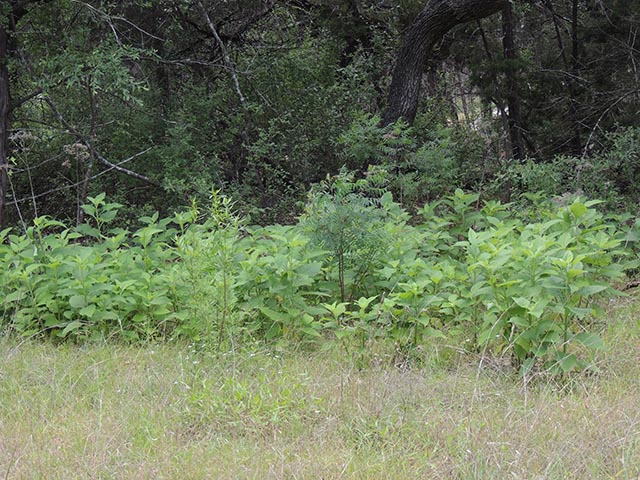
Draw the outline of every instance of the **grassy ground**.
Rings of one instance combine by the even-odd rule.
[[[478,362],[460,358],[412,369],[402,369],[384,364],[362,369],[337,353],[242,353],[219,356],[196,352],[188,346],[150,346],[142,348],[54,346],[6,339],[0,341],[0,478],[15,479],[378,479],[639,479],[640,471],[640,307],[629,305],[615,310],[605,335],[610,349],[599,357],[600,375],[579,377],[564,386],[548,381],[526,387],[500,369],[477,367]]]

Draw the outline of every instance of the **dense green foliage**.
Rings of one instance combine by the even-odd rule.
[[[24,235],[4,231],[0,252],[3,267],[0,291],[3,326],[22,335],[46,335],[55,339],[99,339],[118,338],[130,341],[182,337],[222,346],[246,341],[279,339],[324,346],[337,342],[351,352],[366,356],[374,345],[390,342],[402,356],[441,338],[472,351],[507,354],[522,374],[540,365],[560,373],[588,366],[588,350],[604,347],[589,328],[600,312],[595,299],[615,292],[609,284],[623,274],[628,241],[635,238],[624,225],[608,219],[578,197],[565,207],[542,207],[542,221],[526,222],[508,206],[492,200],[478,209],[479,195],[457,192],[423,207],[418,221],[408,224],[409,216],[383,188],[384,170],[373,170],[360,181],[347,173],[328,179],[310,194],[305,213],[298,224],[289,226],[248,227],[233,212],[230,200],[214,191],[208,211],[200,212],[197,207],[163,220],[156,214],[139,219],[145,226],[134,232],[109,227],[120,205],[106,202],[101,194],[83,208],[92,221],[74,229],[40,216]]]
[[[402,205],[410,211],[458,188],[507,201],[517,199],[520,193],[542,191],[551,196],[582,192],[589,197],[606,199],[608,208],[629,209],[637,202],[638,113],[638,52],[633,43],[639,14],[637,2],[626,0],[607,2],[547,1],[538,4],[515,1],[511,20],[503,14],[457,28],[449,33],[425,70],[425,88],[414,125],[379,126],[401,34],[425,4],[415,1],[283,1],[253,0],[186,2],[31,0],[24,2],[9,1],[0,13],[0,23],[7,32],[7,73],[10,104],[7,113],[9,175],[5,227],[43,215],[78,224],[86,218],[80,205],[101,192],[123,205],[117,221],[122,228],[137,228],[137,218],[155,211],[169,217],[196,197],[202,204],[213,187],[234,198],[239,209],[255,223],[294,223],[309,187],[344,167],[365,172],[370,163],[387,164],[392,172],[391,189]],[[503,44],[505,23],[512,23],[515,48],[507,53]],[[521,118],[511,118],[511,107],[518,103]],[[509,138],[513,121],[520,140]],[[511,147],[519,141],[517,157]]]
[[[425,346],[445,343],[461,350],[508,356],[522,375],[540,368],[563,372],[588,367],[590,352],[603,346],[590,327],[600,313],[597,303],[627,271],[635,273],[636,214],[640,197],[639,56],[635,41],[640,12],[638,2],[518,1],[505,3],[502,13],[449,30],[424,64],[423,89],[415,119],[384,122],[394,64],[402,37],[428,2],[327,0],[145,1],[8,0],[0,10],[0,321],[5,330],[63,341],[189,338],[221,349],[246,341],[291,341],[310,346],[339,346],[366,359],[380,343],[406,359]]]

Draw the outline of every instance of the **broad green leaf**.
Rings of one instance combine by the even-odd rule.
[[[298,274],[306,276],[310,278],[314,277],[320,272],[322,268],[322,264],[318,262],[313,262],[301,266],[296,269]]]
[[[286,323],[290,321],[290,317],[280,312],[275,311],[265,306],[261,306],[257,308],[263,315],[272,320],[279,323]]]
[[[542,345],[541,345],[537,348],[533,350],[532,351],[535,357],[540,358],[545,356],[548,350],[549,346],[545,344]]]
[[[377,294],[376,296],[368,297],[360,297],[357,301],[356,303],[361,310],[363,310],[367,309],[372,302],[377,299]]]
[[[306,327],[301,329],[301,331],[305,334],[309,336],[316,337],[321,337],[321,334],[315,329],[311,327]]]
[[[519,316],[514,316],[510,318],[509,319],[509,323],[510,323],[516,326],[524,328],[528,328],[530,326],[530,322],[524,318]]]
[[[304,307],[304,311],[309,314],[315,316],[325,315],[328,312],[325,308],[318,306],[307,305]]]
[[[72,321],[67,324],[64,329],[60,332],[59,336],[64,337],[71,332],[77,330],[83,326],[83,323],[79,321]]]
[[[107,320],[116,320],[120,317],[115,313],[110,311],[98,311],[100,312],[96,312],[93,316],[94,320],[100,321]]]
[[[491,329],[486,329],[482,331],[481,331],[478,336],[476,341],[479,346],[483,346],[487,343],[492,339],[493,339],[495,335],[493,335],[493,333]]]
[[[549,303],[549,299],[541,299],[536,302],[536,304],[529,310],[529,314],[533,316],[538,319],[540,319],[545,312],[546,307]]]
[[[96,310],[96,306],[92,304],[84,307],[79,311],[80,315],[82,315],[88,318],[92,318]]]
[[[563,354],[558,356],[557,363],[560,368],[563,372],[567,372],[571,371],[578,365],[578,361],[577,357],[573,354],[567,354],[565,355]]]
[[[335,302],[331,304],[325,303],[321,305],[328,311],[336,318],[337,318],[344,314],[346,311],[347,304],[345,303],[339,303]]]
[[[165,307],[159,307],[161,308],[157,308],[153,309],[152,314],[156,317],[162,317],[168,315],[170,312],[170,310]]]
[[[578,294],[585,297],[589,296],[608,290],[610,287],[606,285],[587,285],[578,289],[576,292]]]
[[[525,339],[520,336],[513,344],[514,352],[517,358],[523,360],[528,356],[531,351],[531,347],[529,342]]]
[[[574,340],[589,348],[597,350],[601,350],[605,348],[604,341],[597,335],[592,333],[588,333],[584,332],[586,333],[581,333],[574,336],[573,339]]]
[[[586,213],[588,209],[586,205],[581,202],[575,202],[569,206],[570,210],[576,219],[580,218],[582,216]]]
[[[44,324],[46,328],[55,328],[64,325],[64,322],[59,322],[61,321],[53,316],[50,316],[50,317],[46,319],[45,324]]]
[[[573,279],[582,275],[586,273],[585,270],[577,266],[573,268],[567,270],[567,275],[569,279]]]
[[[446,339],[446,337],[444,333],[439,330],[432,327],[426,327],[424,330],[424,334],[426,337],[433,338],[437,338]]]
[[[85,236],[96,238],[100,238],[101,236],[100,232],[98,229],[87,224],[81,224],[76,227],[76,231],[82,235]]]
[[[442,280],[444,275],[442,271],[438,270],[435,270],[431,272],[430,277],[431,281],[436,285],[438,285],[441,281]]]
[[[574,307],[570,306],[566,308],[571,313],[578,319],[582,319],[584,318],[592,313],[592,309],[590,308],[586,308]]]
[[[35,263],[30,265],[29,265],[25,268],[25,272],[29,275],[34,275],[34,271],[35,272],[43,266],[43,265],[39,263]]]
[[[18,302],[22,300],[22,299],[26,297],[25,293],[19,290],[10,293],[5,296],[4,301],[3,303],[7,302]]]
[[[149,303],[151,305],[158,306],[171,304],[171,300],[168,298],[164,296],[159,296],[157,297],[153,297]]]
[[[85,297],[82,295],[74,295],[69,298],[69,303],[72,308],[75,308],[79,309],[85,307],[87,304]]]

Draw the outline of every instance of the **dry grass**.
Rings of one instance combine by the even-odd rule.
[[[602,373],[593,377],[581,376],[564,386],[548,383],[525,387],[512,377],[493,369],[478,370],[474,363],[459,358],[454,366],[436,366],[405,370],[384,366],[358,370],[353,362],[336,353],[276,355],[268,352],[229,354],[221,357],[193,351],[185,346],[151,346],[143,348],[54,346],[5,340],[0,342],[0,478],[15,479],[250,479],[420,479],[639,479],[640,473],[640,331],[636,306],[619,309],[606,335],[611,349],[598,360]]]

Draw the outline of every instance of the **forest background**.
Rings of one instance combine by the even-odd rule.
[[[640,100],[639,43],[640,5],[632,0],[544,0],[532,2],[487,2],[492,10],[480,13],[472,0],[456,3],[477,11],[452,23],[418,59],[421,85],[413,112],[394,112],[393,73],[407,60],[402,38],[410,39],[424,11],[448,2],[341,0],[132,1],[14,0],[3,2],[0,12],[0,101],[1,225],[26,225],[41,214],[81,225],[88,196],[105,192],[110,200],[124,205],[117,219],[122,226],[135,226],[137,217],[157,211],[167,216],[196,200],[206,204],[213,188],[235,199],[237,208],[254,223],[292,223],[300,213],[310,186],[345,168],[363,173],[370,164],[383,165],[389,172],[389,188],[408,211],[460,188],[479,193],[483,199],[520,200],[522,193],[541,192],[549,198],[575,193],[605,200],[610,210],[636,209],[640,156],[638,118]]]

